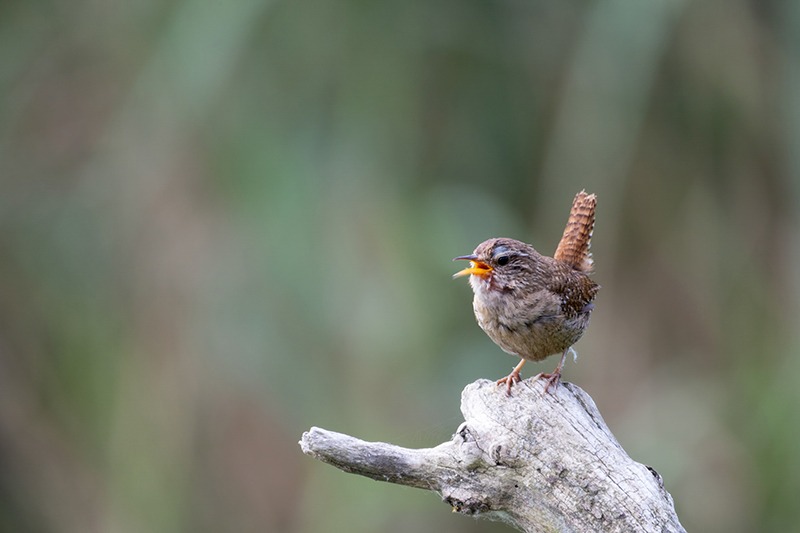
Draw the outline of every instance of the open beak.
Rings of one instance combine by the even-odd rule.
[[[454,261],[459,260],[470,260],[470,266],[454,274],[452,278],[456,278],[469,275],[475,275],[484,278],[489,276],[493,269],[487,264],[478,260],[474,254],[469,254],[471,255],[460,256],[453,259]]]

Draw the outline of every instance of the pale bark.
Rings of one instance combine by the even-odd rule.
[[[505,389],[488,380],[477,380],[462,391],[461,409],[465,419],[450,441],[429,449],[408,449],[385,443],[372,443],[315,427],[304,433],[300,442],[303,452],[343,470],[376,479],[435,491],[458,512],[506,522],[525,532],[625,532],[630,531],[683,532],[670,495],[665,489],[660,475],[652,468],[633,461],[621,447],[606,425],[589,395],[573,384],[563,382],[554,392],[543,393],[543,383],[526,380],[514,386],[511,398],[505,394]]]

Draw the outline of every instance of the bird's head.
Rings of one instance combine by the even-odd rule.
[[[470,260],[470,266],[461,270],[453,275],[454,278],[470,275],[470,281],[474,288],[481,282],[486,282],[488,286],[503,289],[512,289],[525,284],[530,278],[529,274],[533,273],[538,262],[539,255],[533,247],[525,243],[510,238],[495,238],[482,242],[471,254],[457,257],[453,260]]]

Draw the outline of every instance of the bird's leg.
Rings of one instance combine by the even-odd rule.
[[[511,388],[513,384],[521,380],[520,375],[520,371],[526,362],[526,359],[521,359],[521,361],[517,364],[509,375],[503,378],[499,379],[496,383],[497,385],[506,384],[507,388],[506,392],[509,397],[511,394]]]
[[[556,389],[559,383],[561,375],[562,369],[565,363],[566,357],[569,352],[570,348],[567,348],[563,353],[560,361],[558,365],[555,370],[551,373],[543,373],[538,376],[546,380],[545,391],[546,393],[552,384]]]

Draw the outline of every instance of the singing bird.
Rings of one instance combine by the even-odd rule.
[[[557,388],[568,351],[581,337],[586,329],[594,306],[593,302],[599,287],[589,276],[593,268],[590,244],[595,218],[596,196],[582,191],[575,196],[564,233],[553,257],[544,256],[528,244],[509,238],[492,238],[478,245],[472,254],[461,256],[453,260],[470,260],[470,266],[454,274],[454,278],[469,275],[469,282],[474,292],[473,307],[478,324],[495,343],[506,352],[518,356],[521,360],[509,375],[497,381],[497,385],[504,384],[509,395],[513,384],[520,381],[520,371],[527,361],[541,361],[553,354],[562,353],[561,361],[552,373],[541,373],[537,376],[546,379],[545,392],[552,385]]]

